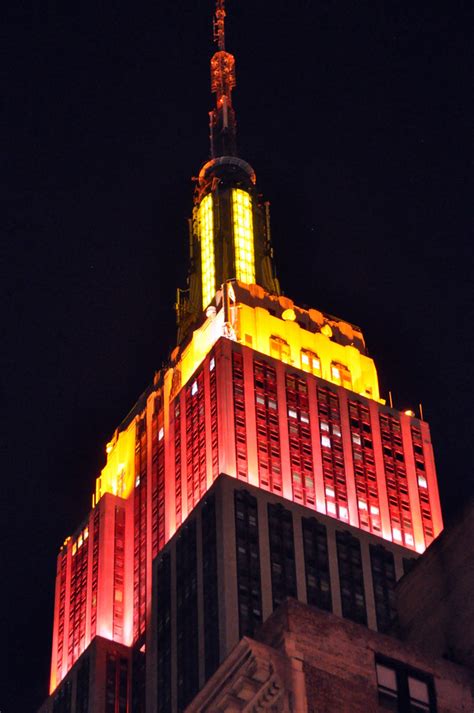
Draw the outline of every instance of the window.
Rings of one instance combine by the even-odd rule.
[[[178,704],[179,710],[183,710],[196,694],[199,688],[199,679],[198,675],[199,667],[197,608],[197,553],[196,524],[195,520],[188,520],[180,529],[177,537],[176,548],[176,649]]]
[[[309,350],[301,350],[301,367],[303,370],[313,374],[317,376],[321,376],[321,362],[319,358],[316,354]]]
[[[215,267],[214,244],[213,202],[212,193],[204,197],[199,206],[197,214],[198,218],[198,231],[201,244],[202,295],[203,310],[207,307],[213,299],[215,291]]]
[[[232,195],[234,239],[236,276],[238,280],[248,284],[255,284],[255,270],[253,228],[252,203],[250,195],[246,191],[239,189],[232,189]]]
[[[348,532],[336,531],[336,540],[340,583],[342,610],[343,617],[362,624],[367,625],[367,616],[365,598],[363,570],[360,544],[359,540]]]
[[[379,704],[383,710],[394,711],[401,713],[436,713],[436,704],[435,691],[432,676],[412,668],[401,662],[377,656],[375,664]]]
[[[270,548],[272,592],[272,604],[275,609],[287,597],[297,597],[295,560],[292,513],[280,504],[268,504],[268,524]]]
[[[375,606],[376,611],[377,629],[382,632],[388,631],[395,616],[395,587],[396,581],[394,559],[393,554],[381,545],[374,545],[369,545],[371,565]]]
[[[338,363],[331,363],[331,381],[337,384],[342,386],[347,389],[352,389],[352,380],[350,370],[345,365]]]
[[[245,490],[235,490],[234,495],[236,543],[238,597],[239,615],[239,636],[253,636],[255,629],[262,621],[261,586],[259,546],[259,538],[257,500]]]
[[[332,602],[326,527],[314,518],[302,518],[302,522],[307,598],[308,603],[327,611],[332,611]]]
[[[283,339],[274,335],[270,337],[270,356],[286,363],[290,363],[290,348],[288,343]]]

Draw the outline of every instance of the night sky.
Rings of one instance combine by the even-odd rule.
[[[212,0],[172,0],[102,3],[31,3],[15,0],[3,19],[2,100],[3,105],[1,247],[3,472],[2,477],[2,596],[8,597],[1,609],[2,655],[0,705],[2,713],[33,713],[47,693],[56,555],[60,545],[87,513],[95,479],[105,461],[105,443],[173,348],[175,336],[173,304],[177,285],[186,286],[187,219],[192,209],[192,177],[208,157],[209,59],[213,50],[211,26]],[[473,492],[472,403],[473,328],[472,261],[468,213],[470,155],[468,3],[451,1],[228,0],[227,48],[236,55],[238,85],[234,93],[240,155],[254,166],[260,190],[272,205],[272,231],[278,273],[284,292],[299,304],[313,306],[360,325],[378,368],[383,396],[392,390],[395,407],[417,409],[420,401],[431,426],[445,518],[452,519]]]

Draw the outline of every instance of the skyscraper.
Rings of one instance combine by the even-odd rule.
[[[168,693],[158,681],[156,696],[164,710],[184,709],[205,679],[244,633],[250,633],[288,594],[378,629],[389,615],[390,588],[403,572],[403,562],[421,553],[443,529],[429,427],[411,412],[399,413],[380,397],[376,367],[368,354],[361,328],[317,309],[301,307],[282,294],[273,263],[269,205],[259,197],[254,169],[237,154],[236,118],[231,95],[235,84],[235,59],[225,48],[225,4],[218,0],[214,24],[217,50],[211,60],[211,87],[217,103],[210,113],[210,160],[201,168],[195,185],[193,214],[189,224],[189,272],[186,290],[177,290],[177,344],[166,367],[158,372],[106,446],[107,462],[98,478],[89,515],[71,537],[66,538],[58,557],[50,689],[52,710],[87,710],[81,680],[94,681],[94,694],[103,695],[104,710],[125,711],[131,706],[132,691],[148,690],[150,646],[155,650],[166,682],[167,651],[175,673]],[[230,551],[237,546],[244,550],[236,555],[234,606],[217,595],[207,616],[230,626],[207,636],[195,615],[206,600],[204,579],[219,591],[219,583],[229,579]],[[172,598],[180,603],[182,621],[196,622],[196,636],[202,640],[208,671],[172,614]],[[233,478],[240,488],[227,495],[232,521],[222,521],[225,484],[214,487],[214,500],[204,498],[220,475]],[[169,636],[151,628],[154,599],[159,616],[170,622]],[[208,556],[217,533],[225,554],[210,568]],[[276,542],[263,545],[262,507]],[[270,578],[254,567],[257,560],[270,562]],[[206,529],[208,522],[216,522],[218,506],[221,510],[220,530]],[[85,650],[95,653],[85,668]],[[163,601],[169,601],[170,613],[162,614]]]

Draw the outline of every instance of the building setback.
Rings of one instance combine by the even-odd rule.
[[[443,526],[429,426],[411,411],[401,412],[386,404],[379,391],[377,371],[359,327],[316,309],[300,307],[282,293],[273,266],[269,207],[258,193],[254,169],[237,155],[235,114],[232,102],[236,60],[225,48],[223,0],[217,0],[214,28],[217,50],[211,60],[211,87],[217,102],[210,116],[211,152],[196,181],[189,239],[190,254],[187,290],[179,290],[176,306],[178,331],[176,349],[106,444],[106,463],[97,480],[90,514],[60,549],[57,566],[50,689],[44,711],[55,713],[145,713],[182,711],[244,636],[253,636],[263,621],[289,597],[376,630],[387,631],[394,615],[394,586],[410,560],[420,555],[442,531]],[[87,660],[90,675],[80,674]]]
[[[380,631],[389,631],[395,616],[395,584],[415,560],[406,549],[325,515],[318,515],[307,508],[222,474],[187,520],[155,560],[151,619],[147,644],[147,688],[149,710],[166,711],[183,709],[244,635],[252,637],[272,612],[290,597]]]

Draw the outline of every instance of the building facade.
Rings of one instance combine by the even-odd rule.
[[[166,700],[161,710],[181,710],[242,635],[249,634],[288,594],[379,630],[387,627],[392,598],[384,578],[394,583],[403,573],[403,562],[422,553],[443,528],[429,426],[411,412],[399,412],[381,399],[375,362],[369,357],[361,328],[319,310],[300,307],[282,294],[273,266],[269,206],[260,199],[253,167],[237,156],[232,90],[235,85],[235,59],[225,48],[223,0],[218,0],[214,26],[218,48],[211,61],[211,87],[217,102],[211,114],[211,156],[198,175],[190,224],[190,258],[187,290],[177,290],[178,345],[106,445],[107,462],[97,480],[90,515],[62,547],[58,557],[50,685],[51,701],[60,696],[74,669],[97,639],[127,648],[137,674],[115,708],[93,708],[98,712],[142,710],[150,695]],[[251,584],[246,605],[236,596],[255,564],[249,559],[241,571],[227,565],[240,561],[233,544],[240,532],[235,516],[237,500],[230,493],[236,482],[242,490],[246,538],[252,527],[249,502],[256,498],[263,543],[279,537],[279,553],[259,544],[262,569],[260,605],[255,607]],[[177,631],[168,640],[152,618],[164,616],[160,598],[172,610],[182,605],[182,619],[197,630],[196,643]],[[191,606],[179,588],[194,566],[197,580],[219,593],[214,600],[198,588]],[[149,694],[146,678],[165,680],[174,666],[169,692]],[[229,549],[229,559],[204,557],[215,541]],[[216,527],[206,529],[203,511],[215,507]],[[199,657],[200,645],[204,654],[192,676],[186,670],[188,659]],[[325,584],[318,551],[325,541],[327,547]],[[151,669],[150,648],[164,667],[161,675]],[[293,547],[293,569],[286,569],[284,549]],[[221,601],[220,578],[229,579],[225,604]],[[221,510],[234,507],[228,530]],[[341,585],[344,555],[348,573],[346,586]],[[199,542],[201,555],[189,555]],[[376,590],[382,591],[385,604],[377,599]],[[221,474],[223,483],[212,486]]]
[[[290,599],[267,620],[256,639],[244,637],[223,664],[186,709],[186,713],[245,713],[249,712],[298,713],[382,713],[387,710],[402,713],[468,713],[473,709],[472,673],[457,664],[431,656],[394,638],[370,630],[360,625]]]

